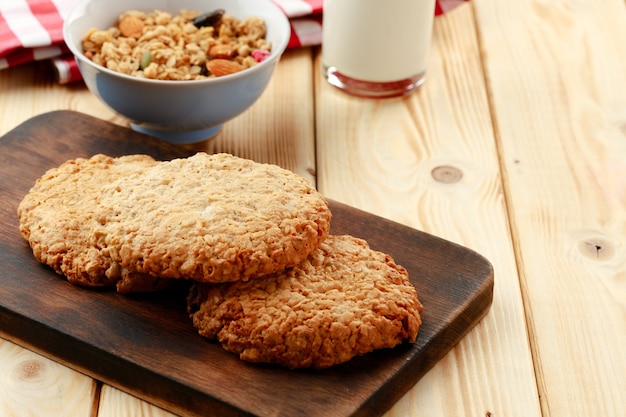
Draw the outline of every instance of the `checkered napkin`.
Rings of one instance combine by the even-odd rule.
[[[63,41],[62,27],[64,18],[81,0],[0,0],[0,70],[29,62],[46,60],[50,61],[60,83],[65,83],[80,80],[81,76],[74,60]],[[289,17],[291,25],[291,37],[288,47],[293,48],[321,44],[322,30],[323,0],[273,0],[285,13]],[[436,16],[445,13],[467,0],[436,0]]]

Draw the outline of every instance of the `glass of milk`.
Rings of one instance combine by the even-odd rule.
[[[435,6],[435,0],[323,0],[323,25],[322,58],[324,74],[329,83],[353,95],[364,97],[393,97],[406,95],[423,83],[431,40]]]

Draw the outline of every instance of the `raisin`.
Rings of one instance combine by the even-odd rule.
[[[221,19],[225,12],[223,9],[218,9],[212,12],[208,12],[198,16],[192,20],[193,25],[199,28],[202,27],[215,26]]]

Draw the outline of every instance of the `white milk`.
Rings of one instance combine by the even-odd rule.
[[[323,6],[324,11],[322,57],[324,68],[333,67],[343,75],[359,80],[374,82],[387,82],[407,79],[423,73],[426,68],[434,15],[434,0],[325,0]]]

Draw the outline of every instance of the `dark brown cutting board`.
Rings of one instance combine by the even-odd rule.
[[[134,153],[148,153],[159,159],[187,156],[192,151],[164,143],[116,125],[75,112],[60,111],[40,115],[20,125],[0,139],[0,319],[0,335],[82,372],[176,413],[193,416],[223,415],[300,416],[379,416],[395,403],[485,315],[491,305],[494,279],[492,266],[485,258],[468,249],[430,235],[332,201],[332,234],[348,233],[368,240],[372,247],[392,255],[398,263],[406,267],[425,307],[422,326],[416,343],[365,355],[342,365],[322,371],[300,370],[294,371],[272,366],[248,364],[198,336],[185,312],[184,292],[123,297],[111,291],[83,289],[72,286],[48,268],[37,263],[18,230],[16,206],[38,177],[47,170],[70,159],[104,153],[115,156]]]

